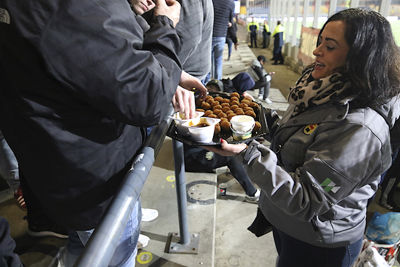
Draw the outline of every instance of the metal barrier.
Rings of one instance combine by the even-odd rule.
[[[120,237],[128,220],[129,215],[132,211],[139,197],[152,166],[164,140],[171,121],[170,116],[173,112],[172,106],[166,117],[158,126],[154,127],[150,135],[146,141],[144,147],[135,159],[132,167],[127,174],[118,193],[113,200],[103,219],[92,235],[87,244],[84,251],[74,266],[83,267],[89,267],[107,266],[111,259],[117,246]]]

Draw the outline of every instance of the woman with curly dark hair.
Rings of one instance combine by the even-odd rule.
[[[260,211],[256,219],[258,227],[267,220],[272,223],[275,243],[279,255],[277,267],[302,266],[352,266],[360,251],[366,222],[366,213],[367,201],[377,190],[381,175],[391,164],[391,154],[389,130],[400,115],[400,60],[399,49],[395,44],[389,22],[377,12],[360,9],[348,9],[331,16],[320,31],[317,46],[313,53],[316,57],[314,64],[306,69],[289,94],[289,107],[282,119],[276,120],[270,127],[271,147],[267,148],[253,140],[248,146],[244,144],[234,145],[223,141],[220,149],[211,149],[224,155],[236,155],[247,168],[249,176],[261,189],[259,205]]]

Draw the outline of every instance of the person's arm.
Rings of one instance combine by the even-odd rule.
[[[235,2],[231,1],[231,4],[229,16],[229,24],[230,22],[232,26],[233,23],[234,13],[234,6],[235,8],[234,3]]]
[[[257,74],[258,78],[258,80],[263,82],[264,80],[265,82],[265,77],[263,72],[263,68],[262,67],[258,67],[253,65],[252,67],[256,74]]]
[[[151,29],[144,34],[135,17],[130,9],[127,1],[112,1],[100,0],[82,2],[78,5],[68,2],[49,23],[40,42],[40,48],[49,71],[53,76],[81,100],[86,102],[99,111],[123,122],[135,125],[153,125],[160,121],[166,112],[174,94],[181,76],[180,63],[176,54],[180,47],[180,42],[174,27],[175,22],[161,12],[166,12],[172,19],[176,19],[176,15],[180,10],[174,6],[164,6],[162,11],[159,3],[155,10],[159,14],[152,22]]]

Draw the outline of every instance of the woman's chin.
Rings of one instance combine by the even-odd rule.
[[[311,74],[311,76],[315,79],[319,79],[323,78],[327,76],[326,74],[321,72],[322,71],[314,70],[313,70]]]

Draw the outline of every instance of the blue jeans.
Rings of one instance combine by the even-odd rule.
[[[1,131],[0,132],[0,174],[6,181],[9,186],[13,191],[17,190],[20,184],[19,179],[18,167],[18,163],[13,152],[7,143]]]
[[[137,253],[137,243],[140,231],[140,227],[141,217],[142,217],[140,200],[138,200],[131,214],[124,231],[120,239],[111,261],[108,266],[129,267],[134,267]],[[62,253],[59,260],[60,262],[59,266],[72,267],[77,259],[84,250],[84,246],[88,241],[94,230],[70,232],[68,242],[66,248]]]
[[[223,56],[223,52],[225,44],[226,38],[224,37],[212,37],[212,48],[211,59],[212,65],[211,74],[211,78],[221,80],[222,78],[222,72]]]
[[[284,233],[273,227],[273,233],[275,245],[279,256],[277,267],[290,267],[294,266],[299,267],[309,267],[313,266],[324,267],[351,267],[357,258],[361,250],[362,242],[362,236],[355,242],[346,246],[333,248],[317,247],[296,239]]]

